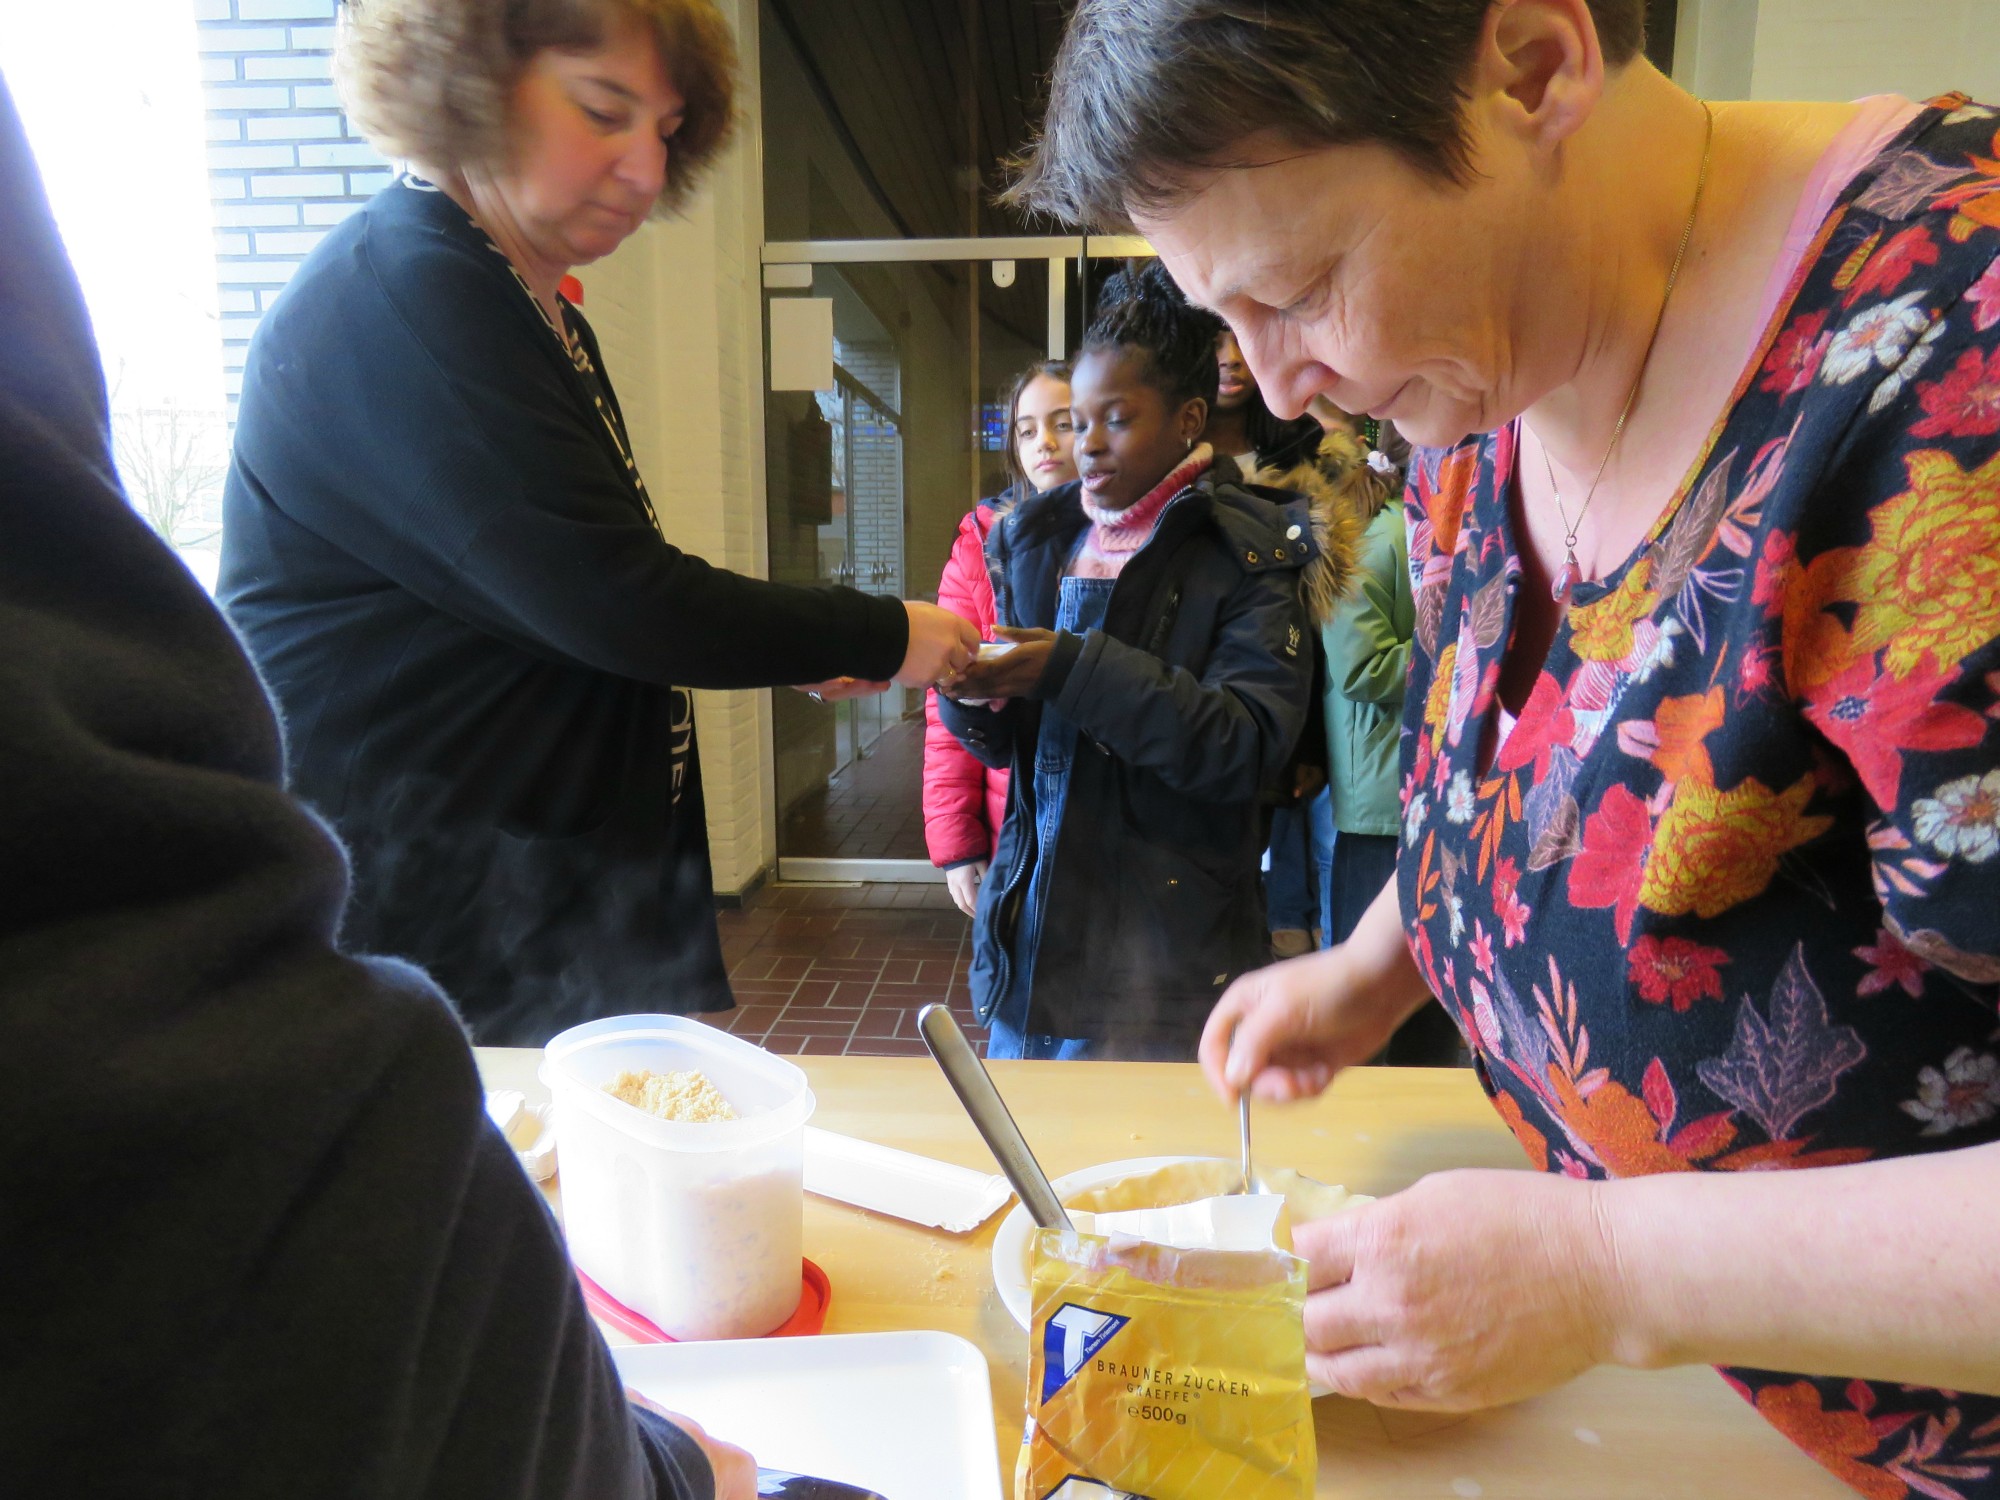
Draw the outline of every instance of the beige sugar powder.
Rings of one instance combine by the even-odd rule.
[[[738,1113],[704,1073],[694,1070],[663,1073],[623,1071],[613,1083],[605,1086],[605,1091],[625,1103],[662,1119],[686,1123],[703,1123],[738,1119]]]

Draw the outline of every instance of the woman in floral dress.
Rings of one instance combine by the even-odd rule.
[[[1244,7],[1173,0],[1083,0],[1058,65],[1045,137],[1016,194],[1065,218],[1146,232],[1184,289],[1228,318],[1278,413],[1318,396],[1391,420],[1420,445],[1407,503],[1418,626],[1406,703],[1399,872],[1347,944],[1240,980],[1211,1017],[1202,1057],[1220,1093],[1315,1094],[1434,992],[1457,1019],[1494,1103],[1542,1174],[1452,1172],[1298,1235],[1313,1264],[1309,1367],[1332,1388],[1387,1404],[1466,1408],[1524,1397],[1597,1364],[1715,1363],[1764,1417],[1866,1496],[2000,1497],[2000,112],[1965,101],[1705,105],[1637,57],[1641,6],[1621,0],[1351,0]]]

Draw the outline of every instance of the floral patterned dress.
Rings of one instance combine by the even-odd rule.
[[[1422,455],[1409,492],[1410,560],[1419,613],[1403,745],[1401,904],[1419,967],[1468,1036],[1482,1083],[1537,1166],[1581,1177],[1815,1167],[2000,1141],[2000,113],[1954,97],[1934,102],[1843,191],[1688,482],[1646,543],[1609,578],[1580,587],[1513,730],[1500,740],[1496,691],[1521,570],[1508,507],[1519,433],[1511,428]],[[2000,1497],[2000,1398],[1741,1369],[1724,1372],[1759,1412],[1839,1477],[1869,1497]]]

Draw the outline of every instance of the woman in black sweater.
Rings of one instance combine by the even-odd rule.
[[[589,326],[557,288],[570,267],[599,258],[684,195],[728,134],[735,62],[726,27],[707,0],[533,0],[502,7],[465,0],[369,0],[349,6],[340,62],[350,110],[386,154],[421,164],[327,236],[252,341],[228,486],[219,594],[282,706],[291,783],[349,843],[356,887],[344,941],[421,961],[457,997],[480,1042],[530,1044],[599,1013],[722,1010],[732,1004],[717,933],[690,689],[947,678],[971,659],[977,632],[936,606],[766,583],[709,567],[662,536]]]

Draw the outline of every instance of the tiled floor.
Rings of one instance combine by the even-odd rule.
[[[732,1032],[778,1052],[797,1054],[925,1055],[915,1022],[917,1010],[930,1003],[947,1001],[977,1049],[983,1053],[986,1031],[974,1023],[966,980],[970,923],[952,904],[943,885],[878,885],[856,886],[774,885],[758,893],[744,909],[719,913],[720,929],[739,1008],[718,1019]]]
[[[827,786],[802,798],[786,815],[781,846],[789,855],[829,858],[926,860],[921,807],[921,776],[924,722],[920,714],[884,730],[868,753],[829,779]]]

